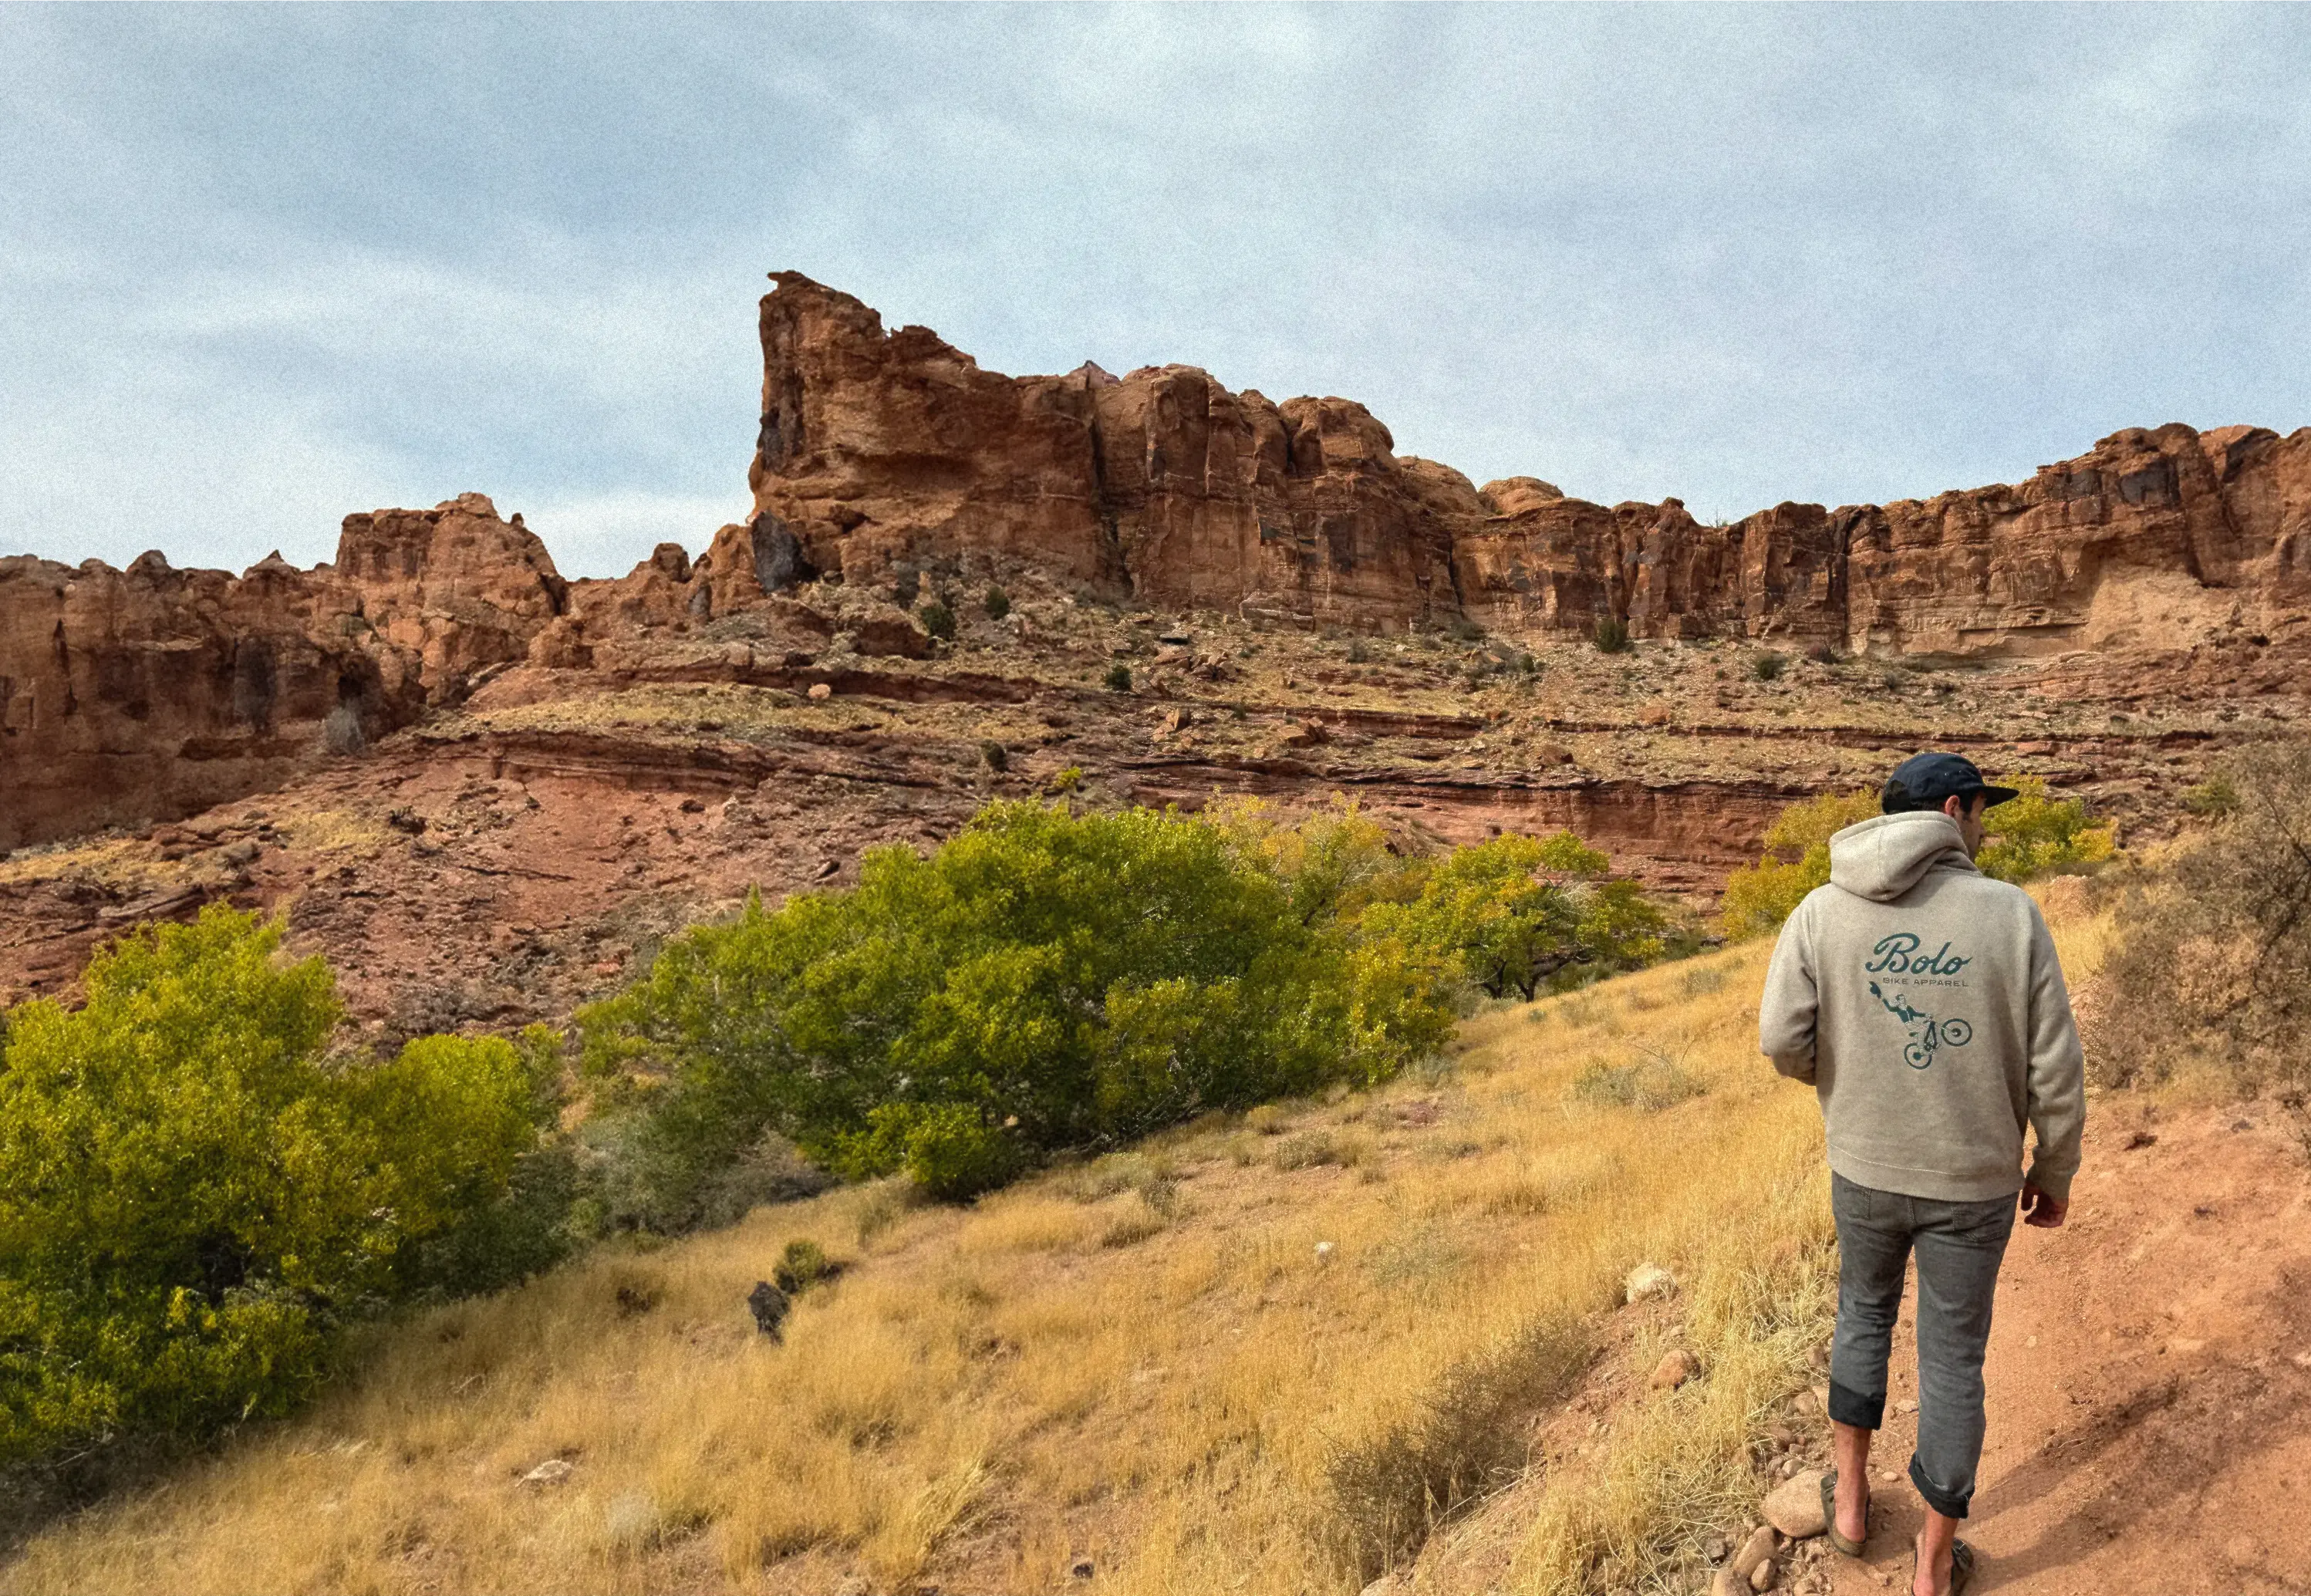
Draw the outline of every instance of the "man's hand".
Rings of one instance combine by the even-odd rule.
[[[2059,1228],[2064,1224],[2069,1206],[2068,1200],[2058,1200],[2026,1181],[2021,1192],[2021,1208],[2026,1225],[2047,1228]]]

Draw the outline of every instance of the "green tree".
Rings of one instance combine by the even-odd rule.
[[[2067,869],[2104,863],[2115,854],[2115,826],[2090,824],[2083,799],[2055,799],[2048,794],[2044,778],[2026,776],[2010,779],[2019,796],[1988,810],[1984,816],[1986,841],[1976,859],[1977,867],[1994,878],[2019,883]]]
[[[340,1014],[324,963],[281,957],[281,926],[216,905],[192,926],[163,926],[122,938],[92,960],[83,1009],[30,1001],[8,1014],[0,1051],[0,1461],[22,1461],[70,1443],[129,1432],[197,1435],[243,1418],[287,1411],[323,1378],[337,1330],[351,1313],[455,1275],[454,1241],[467,1225],[493,1223],[539,1128],[535,1080],[522,1056],[505,1041],[423,1038],[386,1065],[331,1068],[324,1052]]]
[[[1384,829],[1353,800],[1334,793],[1327,803],[1296,820],[1288,820],[1268,801],[1250,797],[1217,801],[1202,814],[1204,822],[1218,830],[1237,859],[1249,868],[1280,884],[1290,897],[1294,916],[1304,926],[1356,918],[1372,902],[1411,896],[1418,888],[1422,868],[1397,855]]]
[[[1608,856],[1587,847],[1567,831],[1543,840],[1511,833],[1457,850],[1426,872],[1415,899],[1401,905],[1381,905],[1366,915],[1368,930],[1391,930],[1457,959],[1469,980],[1493,995],[1534,997],[1544,986],[1562,988],[1610,972],[1635,967],[1659,957],[1667,946],[1668,916],[1631,882],[1609,878]]]
[[[1827,794],[1790,805],[1782,811],[1765,837],[1766,855],[1755,865],[1732,870],[1720,904],[1720,924],[1728,939],[1739,940],[1775,931],[1810,892],[1828,882],[1830,871],[1828,840],[1836,833],[1880,812],[1879,796],[1865,789],[1845,794]]]
[[[1394,964],[1336,918],[1309,917],[1280,875],[1251,866],[1220,827],[1152,810],[1072,816],[1060,806],[997,803],[928,859],[901,846],[869,852],[857,889],[800,894],[772,912],[752,902],[738,920],[676,938],[633,990],[581,1013],[589,1071],[636,1077],[641,1121],[630,1129],[632,1178],[619,1201],[626,1218],[658,1227],[692,1223],[705,1176],[771,1129],[790,1137],[813,1158],[853,1177],[904,1168],[927,1188],[951,1196],[999,1182],[1048,1148],[1100,1143],[1138,1133],[1207,1106],[1239,1107],[1339,1079],[1379,1079],[1438,1045],[1449,1028],[1449,969],[1408,945]]]

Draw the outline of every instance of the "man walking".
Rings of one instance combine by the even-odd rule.
[[[2028,1225],[2060,1226],[2080,1159],[2084,1109],[2082,1058],[2062,972],[2048,929],[2029,895],[1975,870],[1985,809],[2017,795],[1988,785],[1966,758],[1925,753],[1901,763],[1884,786],[1881,814],[1832,836],[1830,883],[1807,895],[1783,929],[1767,975],[1760,1015],[1760,1046],[1783,1075],[1815,1085],[1824,1113],[1841,1264],[1829,1400],[1837,1468],[1824,1488],[1832,1544],[1854,1556],[1867,1537],[1870,1443],[1883,1417],[1891,1339],[1909,1254],[1917,1257],[1918,1442],[1908,1473],[1929,1509],[1918,1548],[1913,1596],[1957,1596],[1973,1577],[1975,1555],[1955,1532],[1967,1513],[1984,1435],[1983,1365],[1997,1275],[2013,1224],[2018,1190]],[[2021,1169],[2025,1124],[2036,1129],[2036,1157],[2027,1175]]]

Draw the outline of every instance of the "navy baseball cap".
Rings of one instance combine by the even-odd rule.
[[[1924,752],[1905,761],[1889,775],[1881,796],[1881,808],[1885,813],[1939,809],[1949,797],[1984,793],[1991,807],[2001,804],[2019,796],[2018,789],[1989,785],[1973,762],[1954,754]]]

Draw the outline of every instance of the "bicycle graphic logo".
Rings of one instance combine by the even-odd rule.
[[[1868,988],[1888,1011],[1897,1016],[1909,1030],[1911,1040],[1904,1053],[1905,1060],[1914,1070],[1930,1068],[1941,1046],[1962,1047],[1971,1042],[1971,1025],[1962,1017],[1940,1021],[1914,1008],[1902,997],[1888,998],[1875,981]]]

